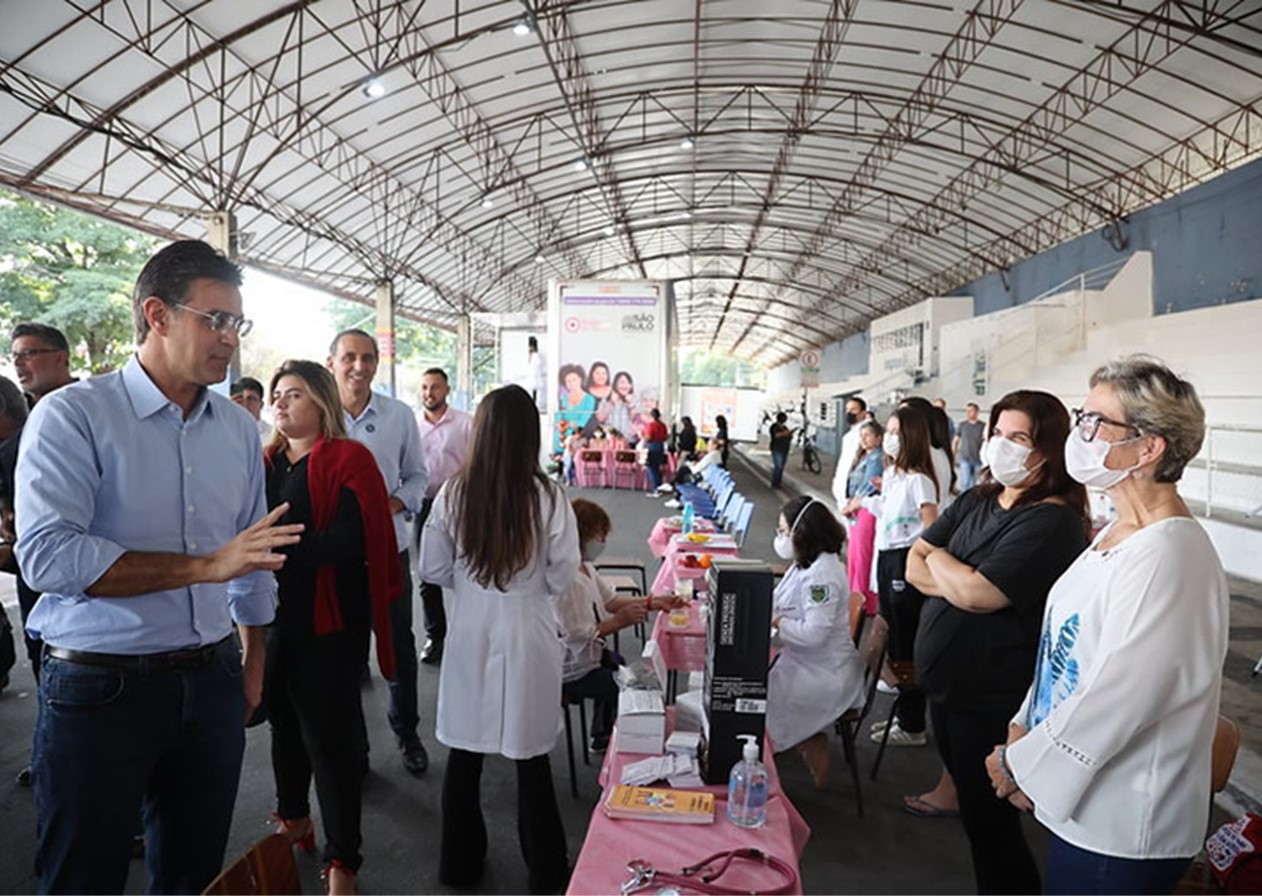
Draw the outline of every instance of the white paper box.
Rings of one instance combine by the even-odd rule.
[[[618,752],[653,754],[663,754],[665,739],[665,711],[661,693],[654,691],[624,689],[620,692],[617,728],[615,743]]]

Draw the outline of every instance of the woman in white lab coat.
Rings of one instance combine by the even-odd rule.
[[[781,650],[768,675],[767,730],[776,749],[798,748],[817,787],[824,787],[831,762],[826,730],[844,712],[863,701],[863,669],[849,630],[847,577],[838,555],[844,544],[844,531],[825,503],[803,496],[783,505],[774,546],[783,559],[793,561],[774,593],[773,625]]]
[[[442,794],[443,819],[439,879],[448,886],[470,886],[481,878],[488,840],[480,806],[480,777],[485,754],[499,754],[516,761],[518,784],[518,833],[528,868],[531,893],[563,890],[568,872],[566,844],[547,755],[555,745],[559,723],[564,647],[555,626],[554,596],[566,591],[578,570],[579,548],[574,512],[539,467],[540,440],[537,410],[529,395],[515,384],[491,392],[481,401],[474,419],[472,443],[466,465],[438,492],[421,541],[420,578],[447,588],[448,634],[441,669],[437,716],[437,739],[450,748]]]

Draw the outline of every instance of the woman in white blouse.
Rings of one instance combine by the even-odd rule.
[[[530,395],[514,384],[489,393],[477,407],[467,464],[437,493],[421,539],[420,579],[443,586],[447,591],[448,634],[441,669],[437,713],[437,739],[450,748],[443,787],[439,878],[446,886],[471,886],[482,876],[488,836],[480,807],[480,777],[485,754],[499,754],[516,761],[518,785],[518,834],[529,871],[529,890],[539,893],[564,889],[569,869],[566,842],[553,787],[548,754],[555,745],[559,725],[564,648],[555,623],[554,600],[570,586],[579,567],[579,545],[574,514],[557,486],[551,484],[539,467],[540,441],[537,409]]]
[[[578,529],[581,560],[578,572],[570,586],[558,599],[556,606],[557,621],[566,649],[563,670],[564,695],[573,700],[592,698],[594,706],[590,747],[594,752],[603,752],[607,747],[617,711],[618,687],[612,672],[624,662],[621,656],[605,647],[604,638],[620,630],[644,621],[648,612],[666,610],[684,603],[673,595],[655,596],[636,596],[616,593],[600,575],[595,563],[603,551],[612,527],[611,519],[601,505],[579,497],[571,502]]]
[[[1106,489],[1117,510],[1117,518],[1057,581],[1048,598],[1034,682],[1010,729],[1008,743],[992,752],[987,764],[997,793],[1034,814],[1053,833],[1046,873],[1047,893],[1170,893],[1203,841],[1209,813],[1211,756],[1227,642],[1228,592],[1222,568],[1211,542],[1178,493],[1175,485],[1203,442],[1204,410],[1192,386],[1152,359],[1136,356],[1098,368],[1065,448],[1068,473],[1088,486]]]

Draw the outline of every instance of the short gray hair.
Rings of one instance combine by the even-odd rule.
[[[1205,413],[1204,408],[1192,384],[1178,376],[1159,360],[1148,355],[1136,354],[1107,363],[1096,370],[1090,378],[1091,388],[1105,382],[1113,387],[1125,411],[1126,420],[1143,434],[1160,436],[1166,441],[1166,450],[1154,472],[1155,482],[1178,482],[1186,466],[1200,451],[1205,436]]]

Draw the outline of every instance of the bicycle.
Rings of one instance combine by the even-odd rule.
[[[818,475],[822,470],[822,464],[813,436],[807,430],[805,424],[799,435],[799,440],[801,447],[801,469]]]

